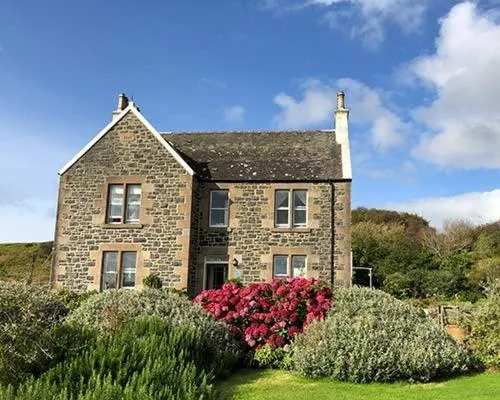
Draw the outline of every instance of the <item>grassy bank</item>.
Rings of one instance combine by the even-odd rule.
[[[239,373],[219,384],[223,399],[228,400],[289,400],[329,399],[336,400],[389,400],[393,399],[418,400],[482,400],[500,398],[500,373],[484,373],[471,376],[461,377],[441,382],[424,384],[409,384],[405,383],[383,384],[355,384],[333,381],[325,379],[317,380],[303,378],[288,372],[271,370],[264,370],[254,371],[250,370]]]
[[[30,282],[36,284],[47,284],[49,281],[51,258],[52,242],[43,242],[41,243],[22,243],[0,244],[0,281],[7,281]]]

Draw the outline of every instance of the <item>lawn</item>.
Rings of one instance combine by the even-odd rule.
[[[469,376],[461,377],[446,381],[434,383],[420,384],[397,383],[391,384],[354,384],[334,381],[325,379],[317,380],[303,378],[288,372],[271,370],[263,370],[255,371],[251,370],[239,373],[218,385],[224,400],[236,400],[240,399],[251,400],[303,400],[317,399],[352,400],[362,399],[379,400],[403,399],[408,400],[456,400],[460,399],[473,400],[500,399],[500,372],[490,372]]]

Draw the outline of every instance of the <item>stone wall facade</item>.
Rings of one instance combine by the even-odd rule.
[[[350,183],[267,183],[249,182],[227,183],[199,182],[197,190],[199,210],[194,229],[198,230],[197,248],[194,252],[198,258],[192,262],[191,278],[195,292],[202,291],[205,283],[205,263],[208,258],[225,256],[228,263],[228,277],[233,278],[238,277],[244,283],[267,281],[272,279],[273,255],[305,255],[307,259],[307,276],[323,279],[339,285],[350,284]],[[308,194],[308,222],[306,228],[275,228],[274,206],[275,190],[306,189]],[[209,227],[209,214],[210,190],[229,190],[229,225],[226,229]],[[332,261],[335,261],[335,276],[332,277]],[[237,266],[233,266],[233,260],[237,260]],[[334,248],[335,257],[331,256]]]
[[[133,113],[129,113],[120,121],[70,168],[60,178],[54,257],[51,282],[53,287],[65,287],[76,291],[99,290],[100,286],[103,251],[123,251],[130,250],[138,252],[136,286],[141,288],[143,277],[153,273],[158,273],[166,285],[182,289],[187,288],[188,280],[191,226],[193,179]],[[108,185],[115,183],[131,183],[142,184],[140,224],[132,225],[106,224],[106,209]]]
[[[159,274],[165,286],[187,289],[194,295],[205,288],[205,262],[210,259],[223,260],[228,263],[228,278],[238,277],[245,283],[267,281],[272,278],[273,255],[305,255],[307,259],[307,276],[320,278],[338,285],[348,285],[351,280],[350,249],[350,214],[351,182],[280,183],[248,182],[220,183],[199,181],[183,168],[133,113],[129,113],[120,121],[61,176],[60,181],[52,278],[52,287],[65,287],[77,291],[100,290],[103,251],[134,251],[138,253],[137,264],[136,287],[140,288],[144,277],[152,273]],[[106,224],[106,209],[109,184],[141,184],[141,211],[139,224]],[[306,189],[308,194],[307,228],[276,228],[274,218],[275,190]],[[218,189],[229,190],[229,226],[225,228],[209,228],[209,207],[210,191]]]

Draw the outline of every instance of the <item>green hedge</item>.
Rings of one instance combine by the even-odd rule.
[[[219,354],[214,354],[204,345],[203,334],[200,330],[189,326],[181,326],[170,320],[161,319],[157,317],[143,317],[124,325],[119,331],[101,336],[86,350],[80,355],[58,365],[37,379],[31,379],[19,387],[16,392],[13,387],[9,387],[0,392],[0,399],[30,400],[35,399],[59,400],[154,399],[212,399],[215,394],[212,382],[216,376],[214,372],[222,369],[223,360]]]
[[[293,360],[294,368],[304,375],[312,377],[330,377],[344,381],[360,382],[405,380],[416,381],[426,381],[465,372],[475,364],[470,353],[454,341],[442,328],[431,321],[419,310],[392,297],[384,292],[363,288],[350,288],[337,291],[334,306],[325,320],[312,323],[304,334],[297,337],[293,345]]]

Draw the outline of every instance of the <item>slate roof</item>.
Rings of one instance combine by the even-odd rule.
[[[219,181],[326,181],[342,179],[341,146],[335,142],[334,131],[310,130],[312,131],[246,131],[224,132],[194,132],[162,133],[162,137],[170,143],[201,179]]]

